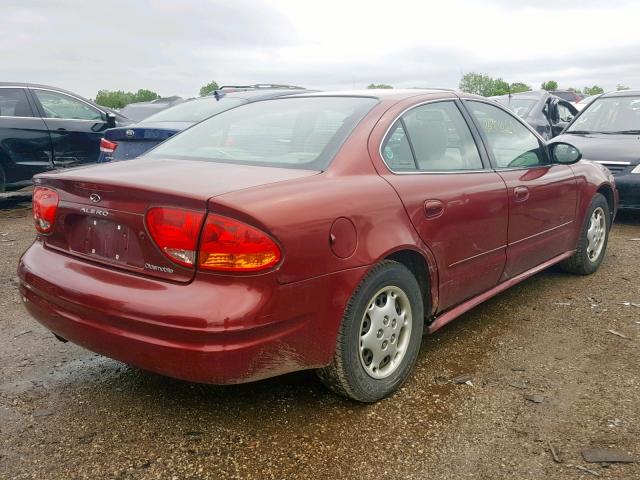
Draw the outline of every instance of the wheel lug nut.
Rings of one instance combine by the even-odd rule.
[[[393,334],[392,335],[390,339],[390,342],[393,344],[395,342],[396,336],[397,335]]]
[[[391,325],[394,329],[395,328],[397,324],[397,320],[395,319],[393,319]]]
[[[387,340],[386,340],[382,342],[382,349],[386,349],[388,344]]]
[[[389,320],[388,316],[385,316],[383,320],[383,323],[386,327],[389,323]]]
[[[383,330],[381,329],[380,328],[377,332],[377,338],[382,338],[383,334]]]

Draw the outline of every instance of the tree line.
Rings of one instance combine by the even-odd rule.
[[[128,92],[121,90],[99,90],[95,98],[95,103],[106,107],[120,109],[132,103],[152,101],[161,98],[159,94],[153,91],[146,89],[140,89],[136,92]],[[200,87],[199,92],[200,96],[205,96],[219,88],[218,82],[212,81]]]
[[[464,73],[460,81],[458,88],[462,91],[487,97],[511,94],[530,91],[533,90],[531,86],[523,82],[514,82],[510,83],[501,78],[493,78],[487,74],[474,72]],[[604,93],[604,89],[597,85],[580,88],[569,87],[564,89],[589,96]],[[540,84],[540,89],[550,91],[559,90],[559,83],[553,79]],[[389,88],[393,88],[391,85],[370,83],[367,87],[368,89]],[[628,90],[629,86],[618,84],[616,90]]]
[[[459,90],[487,97],[531,91],[532,87],[522,82],[509,83],[501,78],[493,78],[486,74],[470,72],[463,75],[459,83]],[[120,109],[131,103],[150,101],[161,98],[160,94],[147,89],[140,89],[136,92],[127,92],[120,90],[115,91],[109,90],[99,90],[95,98],[95,102],[103,106]],[[594,95],[604,93],[604,89],[597,85],[590,87],[586,86],[581,89],[570,87],[565,89],[586,95]],[[205,96],[220,88],[219,84],[214,80],[203,85],[199,91],[200,96]],[[541,84],[541,89],[549,91],[558,90],[558,83],[552,79]],[[393,89],[392,85],[381,83],[372,83],[367,86],[368,89]],[[617,84],[617,90],[629,90],[628,86]]]

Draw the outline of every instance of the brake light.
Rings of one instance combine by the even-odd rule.
[[[199,267],[203,269],[224,271],[249,272],[263,270],[271,267],[278,263],[281,257],[280,249],[273,239],[265,233],[258,229],[234,219],[210,213],[207,217],[202,234],[199,251]]]
[[[34,221],[36,230],[40,233],[46,234],[52,232],[57,211],[59,199],[57,192],[55,190],[45,187],[38,186],[34,188],[32,199],[32,208]]]
[[[147,229],[155,242],[165,255],[173,261],[183,266],[193,268],[195,260],[198,237],[204,216],[202,212],[180,209],[160,207],[155,207],[148,210],[146,216]]]
[[[100,151],[104,153],[111,154],[113,154],[116,149],[118,145],[116,142],[109,141],[104,138],[102,138],[100,142]]]

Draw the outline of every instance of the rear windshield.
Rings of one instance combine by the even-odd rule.
[[[360,97],[301,97],[259,101],[229,110],[206,120],[169,139],[150,152],[146,156],[270,166],[319,170],[324,170],[341,145],[364,115],[377,103],[377,99]]]
[[[142,123],[153,122],[184,122],[197,123],[209,117],[247,102],[245,99],[223,97],[219,101],[212,97],[187,101],[161,111],[144,119]]]

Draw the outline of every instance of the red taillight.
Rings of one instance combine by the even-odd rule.
[[[36,230],[41,233],[46,234],[52,231],[56,216],[59,198],[57,192],[52,189],[44,187],[35,187],[33,192],[32,203],[33,216]]]
[[[155,207],[148,210],[146,217],[147,227],[152,238],[165,255],[178,264],[193,268],[194,266],[198,237],[205,213],[188,210],[159,207]]]
[[[100,151],[104,153],[113,154],[116,149],[118,145],[116,142],[109,141],[104,138],[102,138],[100,142]]]
[[[204,269],[211,270],[243,272],[251,272],[269,268],[277,264],[281,257],[280,249],[273,239],[260,230],[237,220],[214,214],[209,214],[204,225],[199,250],[199,267]]]

